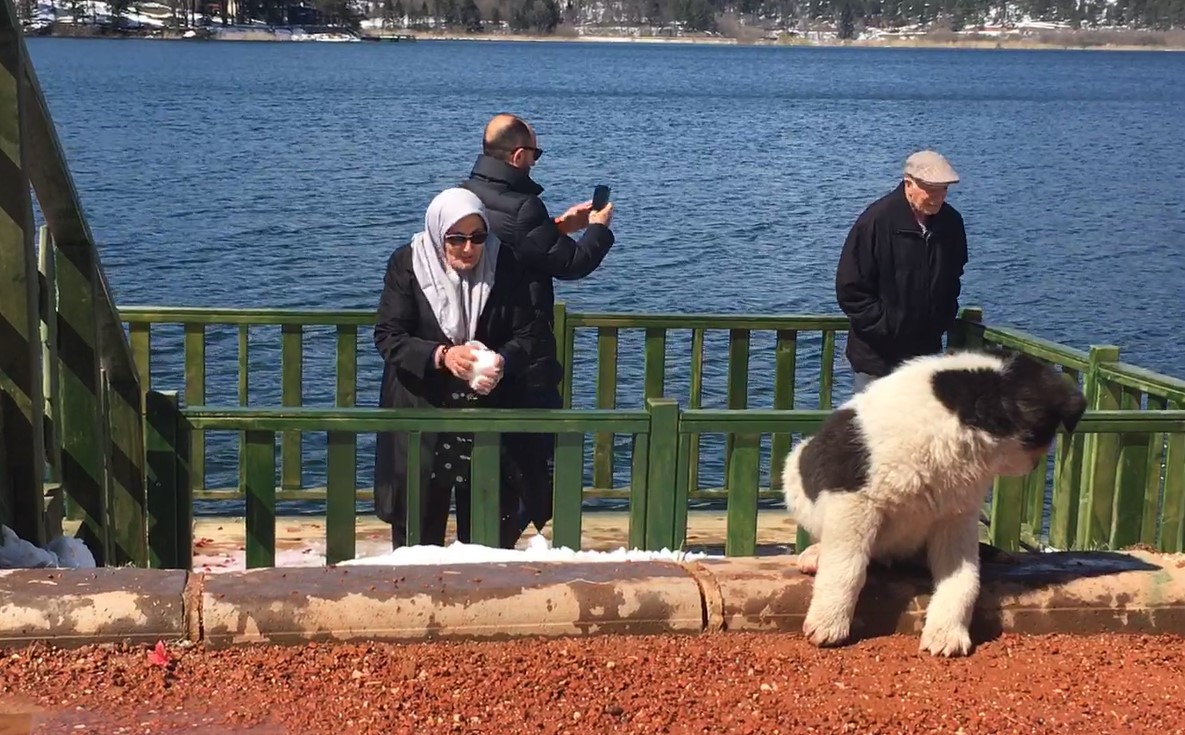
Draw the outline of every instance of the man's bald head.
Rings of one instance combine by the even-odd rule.
[[[508,113],[497,114],[488,122],[483,135],[483,152],[488,155],[519,166],[518,160],[526,148],[531,152],[530,158],[532,163],[537,154],[535,135],[529,125],[519,117]]]

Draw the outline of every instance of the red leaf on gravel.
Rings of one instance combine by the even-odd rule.
[[[149,663],[156,666],[166,667],[169,664],[170,658],[163,642],[159,640],[154,649],[148,655]]]

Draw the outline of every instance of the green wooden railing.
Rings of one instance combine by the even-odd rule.
[[[355,556],[356,485],[351,441],[357,434],[391,430],[407,430],[414,445],[424,432],[461,431],[474,433],[472,537],[475,543],[498,543],[499,435],[510,432],[544,432],[557,434],[553,538],[556,544],[580,549],[584,493],[581,480],[586,437],[606,430],[633,436],[628,535],[631,548],[683,548],[687,537],[689,437],[713,433],[733,438],[734,456],[729,469],[725,555],[744,556],[756,554],[760,478],[758,451],[761,436],[785,433],[811,434],[827,416],[826,410],[682,409],[672,399],[648,399],[646,410],[550,410],[447,409],[405,410],[342,408],[177,408],[176,395],[149,393],[152,426],[173,427],[150,433],[150,464],[156,481],[150,483],[150,539],[154,562],[164,566],[188,566],[191,522],[185,457],[192,433],[215,429],[241,431],[247,436],[243,458],[246,498],[246,561],[249,568],[275,564],[277,435],[285,431],[328,432],[330,449],[326,536],[327,560],[331,563]],[[1090,441],[1117,435],[1120,446],[1145,446],[1147,435],[1185,436],[1185,410],[1090,409],[1075,432]],[[1185,467],[1164,464],[1142,476],[1143,488],[1165,481],[1164,514],[1144,541],[1167,551],[1181,550]],[[1022,531],[1010,504],[1033,486],[1021,477],[1017,493],[1000,501],[1013,479],[998,480],[991,505],[990,539],[1006,549],[1017,549]],[[418,542],[421,488],[417,452],[407,468],[409,544]],[[1103,470],[1103,459],[1085,463],[1091,477]],[[1057,463],[1063,456],[1064,433],[1050,456]],[[1122,490],[1125,482],[1119,477],[1101,495]],[[173,421],[159,420],[170,413]]]
[[[562,303],[556,307],[556,330],[565,372],[562,389],[565,407],[572,407],[574,393],[581,387],[574,376],[593,377],[595,389],[586,407],[604,410],[633,405],[641,408],[645,399],[669,395],[672,383],[686,384],[688,406],[698,408],[705,404],[705,375],[716,365],[705,357],[705,345],[718,336],[726,340],[725,388],[720,403],[733,410],[749,408],[755,399],[749,380],[751,344],[759,335],[771,337],[773,386],[767,407],[786,411],[804,403],[823,410],[833,406],[836,333],[847,329],[843,316],[795,315],[758,317],[739,315],[636,315],[568,313]],[[266,347],[252,342],[252,329],[278,330],[280,406],[305,406],[305,344],[314,330],[334,330],[334,407],[355,406],[359,392],[359,329],[364,330],[363,359],[378,360],[369,339],[375,315],[367,310],[323,311],[157,307],[125,307],[120,311],[129,331],[135,361],[152,388],[154,363],[162,349],[159,333],[169,327],[175,337],[162,348],[177,350],[176,337],[182,338],[184,395],[186,405],[206,405],[210,362],[207,346],[215,333],[225,346],[228,327],[237,336],[237,404],[249,406],[249,389],[260,373],[252,368],[252,355]],[[324,499],[324,488],[305,488],[302,478],[307,456],[298,430],[282,432],[280,489],[282,499]],[[628,488],[614,486],[615,436],[608,431],[594,436],[590,497],[628,498]],[[210,488],[206,482],[206,437],[194,435],[192,477],[195,498],[209,499],[242,496],[243,477],[238,488]],[[634,336],[642,337],[640,391],[626,396],[619,388],[624,365],[619,345]],[[690,498],[718,498],[726,488],[701,488],[700,440],[690,437]],[[792,436],[781,434],[771,437],[770,462],[775,465],[789,452]],[[593,360],[576,349],[578,337],[595,337]],[[733,451],[730,438],[723,447],[724,477]],[[776,500],[777,473],[771,474],[771,486],[762,496]],[[805,375],[815,385],[809,397],[799,388]],[[680,346],[688,353],[672,355]],[[369,499],[369,491],[361,491],[360,498]]]
[[[565,370],[562,411],[474,413],[466,429],[493,435],[527,426],[559,434],[556,528],[561,540],[579,542],[568,525],[585,497],[614,497],[630,499],[630,543],[651,548],[683,544],[689,500],[713,497],[727,501],[727,554],[754,553],[757,511],[760,499],[779,499],[777,470],[795,437],[811,433],[833,405],[836,334],[847,325],[841,316],[632,315],[569,313],[559,304],[555,322]],[[136,307],[123,309],[137,366],[148,383],[158,346],[156,326],[179,326],[183,334],[186,440],[189,444],[186,498],[247,498],[255,562],[265,559],[266,527],[279,499],[325,499],[332,529],[327,531],[333,560],[352,552],[354,508],[347,499],[368,499],[372,494],[356,485],[356,438],[393,419],[419,432],[457,420],[458,413],[392,413],[354,407],[359,393],[359,327],[369,333],[374,315],[367,311],[244,310]],[[1140,542],[1171,552],[1185,548],[1185,434],[1180,423],[1185,409],[1185,382],[1118,362],[1118,348],[1098,345],[1085,352],[1011,329],[986,326],[978,309],[965,309],[950,342],[970,349],[990,344],[1023,351],[1056,366],[1088,396],[1090,411],[1073,438],[1060,434],[1047,462],[1027,477],[998,479],[986,508],[989,540],[1007,550],[1046,541],[1057,548],[1117,548]],[[211,331],[228,325],[237,331],[238,408],[206,406],[207,340]],[[335,343],[333,407],[303,406],[305,337],[316,328],[331,329]],[[266,327],[279,329],[280,406],[247,406],[254,349],[248,329]],[[206,431],[239,432],[239,487],[207,489],[202,473]],[[749,379],[752,344],[764,331],[773,341],[763,358],[773,363],[772,405],[760,406]],[[301,470],[308,454],[300,437],[326,432],[326,488],[301,488]],[[701,488],[702,443],[712,438],[724,449],[721,488]],[[722,408],[705,408],[705,375],[717,367],[707,348],[715,338],[724,353]],[[636,336],[641,367],[633,376],[638,395],[623,395],[618,385],[627,366],[621,345]],[[280,442],[279,488],[266,482],[265,446],[277,434]],[[614,486],[614,464],[628,452],[629,471],[625,486]],[[592,436],[592,458],[573,448],[574,436]],[[591,487],[582,487],[586,460],[591,459]],[[588,408],[571,408],[582,387]],[[620,434],[630,446],[614,444]]]

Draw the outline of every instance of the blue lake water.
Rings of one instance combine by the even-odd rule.
[[[576,311],[764,313],[835,313],[833,267],[847,229],[863,207],[896,184],[904,156],[919,147],[944,151],[964,177],[949,199],[967,220],[970,256],[962,303],[983,305],[988,319],[1075,346],[1118,343],[1125,359],[1167,373],[1185,375],[1185,298],[1185,53],[772,48],[459,42],[399,44],[232,44],[30,39],[29,47],[119,304],[245,307],[375,308],[388,255],[417,230],[430,197],[465,177],[479,148],[481,129],[492,113],[514,110],[534,122],[546,154],[535,174],[554,213],[588,197],[597,182],[613,186],[617,243],[599,271],[585,281],[559,284],[558,296]],[[252,331],[252,404],[279,405],[278,328]],[[235,331],[210,331],[207,403],[237,403]],[[304,358],[306,403],[333,404],[333,337],[329,330],[312,330]],[[181,331],[154,331],[154,385],[181,389]],[[772,405],[773,335],[758,335],[752,346],[751,404]],[[632,334],[621,343],[620,406],[640,406],[642,337]],[[711,335],[704,406],[724,406],[726,335]],[[224,487],[236,482],[234,436],[211,437],[208,483]],[[360,406],[376,402],[380,366],[367,328],[360,333]],[[576,406],[593,402],[592,339],[578,342]],[[675,397],[687,396],[686,333],[671,341],[669,387]],[[807,341],[797,386],[812,407],[818,339]],[[321,484],[323,437],[309,436],[308,484]],[[703,483],[719,485],[718,445],[705,444]],[[370,486],[372,438],[361,438],[358,484]],[[837,402],[849,391],[850,377],[842,358],[837,365]]]

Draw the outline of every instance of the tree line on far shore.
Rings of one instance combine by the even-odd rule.
[[[1073,28],[1122,27],[1132,29],[1163,30],[1185,28],[1185,0],[1025,0],[1004,5],[984,0],[614,0],[594,2],[587,0],[380,0],[368,15],[383,19],[390,27],[482,31],[491,25],[521,32],[553,33],[563,26],[659,27],[692,32],[720,32],[725,18],[743,26],[775,30],[804,30],[828,24],[843,37],[852,37],[862,27],[891,29],[914,25],[953,31],[970,30],[988,25],[1008,26],[1024,19],[1065,24]]]
[[[989,25],[1005,27],[1026,20],[1065,24],[1076,30],[1107,27],[1143,30],[1185,29],[1185,0],[1020,0],[1002,5],[988,0],[310,0],[299,5],[293,0],[239,0],[235,15],[212,20],[243,23],[255,18],[277,26],[315,23],[358,27],[366,17],[382,20],[384,28],[462,32],[508,31],[548,34],[578,27],[647,28],[657,32],[717,32],[731,35],[742,29],[802,31],[826,28],[836,31],[840,38],[852,38],[863,28],[892,29],[919,26],[933,30],[966,31]],[[203,0],[164,0],[183,25],[193,25],[203,12]],[[90,14],[90,0],[52,0],[80,21]],[[107,0],[115,17],[137,10],[142,0]],[[18,0],[18,4],[30,10],[34,0]]]

